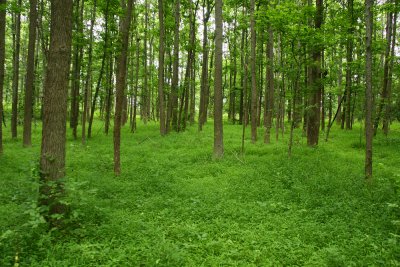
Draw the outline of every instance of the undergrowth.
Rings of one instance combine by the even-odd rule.
[[[398,125],[394,125],[389,137],[378,135],[374,142],[374,183],[366,187],[363,176],[365,145],[358,129],[348,132],[333,128],[328,142],[324,142],[322,133],[319,148],[308,148],[300,130],[295,132],[292,159],[287,156],[288,134],[268,146],[259,141],[253,145],[247,136],[245,144],[245,154],[241,155],[241,125],[224,125],[225,157],[221,160],[213,160],[212,155],[213,134],[211,122],[199,133],[195,125],[183,133],[173,133],[160,138],[156,123],[140,124],[137,133],[130,134],[128,127],[124,127],[121,152],[122,175],[116,178],[113,173],[113,148],[112,135],[106,137],[102,132],[102,125],[99,120],[95,125],[93,138],[84,145],[68,136],[67,153],[66,204],[70,209],[64,229],[49,229],[42,217],[37,204],[37,191],[38,185],[37,164],[40,148],[40,125],[34,128],[33,148],[23,149],[20,140],[5,139],[4,154],[0,159],[0,266],[115,266],[295,266],[400,266],[400,168],[399,164],[400,132]]]

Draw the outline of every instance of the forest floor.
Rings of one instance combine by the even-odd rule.
[[[319,148],[308,148],[300,130],[295,133],[292,159],[287,156],[288,134],[268,146],[262,143],[262,128],[258,131],[260,139],[254,146],[247,137],[244,157],[240,156],[241,136],[241,125],[224,125],[225,158],[221,160],[212,159],[213,131],[210,121],[201,134],[194,125],[183,133],[172,133],[165,137],[159,137],[158,125],[151,123],[146,126],[140,123],[136,134],[130,134],[128,127],[123,128],[122,152],[122,176],[113,176],[113,146],[112,131],[108,137],[103,134],[102,124],[99,120],[94,127],[93,136],[85,146],[73,140],[68,128],[66,184],[68,196],[64,201],[72,208],[65,229],[48,232],[36,206],[41,127],[34,127],[33,148],[23,149],[20,140],[5,139],[4,154],[0,159],[0,266],[17,266],[16,261],[22,266],[291,266],[400,266],[400,126],[395,124],[388,138],[379,134],[374,143],[374,183],[368,187],[364,180],[364,152],[363,135],[358,125],[351,131],[340,130],[335,124],[329,142],[324,142],[322,134]]]

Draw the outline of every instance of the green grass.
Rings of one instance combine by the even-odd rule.
[[[322,137],[318,148],[308,148],[300,132],[296,132],[292,159],[287,158],[288,135],[269,145],[264,145],[261,140],[253,146],[247,137],[245,157],[240,156],[241,125],[224,125],[225,157],[221,160],[212,159],[213,130],[210,122],[200,134],[195,125],[183,133],[172,133],[165,137],[159,137],[157,124],[140,125],[136,134],[130,134],[128,127],[123,128],[122,153],[122,176],[113,176],[113,146],[112,135],[104,136],[101,122],[96,122],[93,138],[83,147],[79,141],[74,141],[68,131],[67,156],[67,181],[68,201],[72,211],[66,230],[48,232],[37,210],[37,165],[40,148],[40,126],[34,128],[33,148],[22,149],[21,140],[13,141],[6,137],[4,154],[0,159],[0,266],[14,266],[17,256],[20,266],[303,266],[400,266],[399,210],[395,207],[400,204],[398,188],[400,183],[400,126],[395,124],[389,137],[377,136],[374,145],[374,183],[367,187],[364,181],[364,145],[357,125],[351,132],[332,128],[330,141],[326,143]],[[258,137],[264,136],[260,128]]]

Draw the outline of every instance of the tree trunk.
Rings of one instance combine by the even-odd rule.
[[[209,81],[208,80],[208,58],[209,54],[208,39],[208,28],[207,24],[210,17],[212,11],[211,9],[211,5],[209,0],[207,0],[207,12],[203,4],[203,36],[202,53],[203,51],[202,57],[202,61],[201,84],[200,94],[199,117],[198,121],[199,127],[199,131],[202,131],[203,126],[206,120],[207,114],[206,101],[207,103],[207,90]]]
[[[159,101],[160,133],[162,136],[166,134],[165,116],[164,107],[164,67],[165,45],[165,40],[164,33],[165,35],[164,14],[164,7],[163,0],[158,0],[159,22],[160,31],[159,40],[159,56],[158,79],[158,93]]]
[[[321,85],[322,85],[320,68],[321,62],[321,56],[322,50],[318,45],[313,52],[313,59],[314,63],[311,69],[311,81],[310,81],[312,88],[311,87],[310,104],[310,109],[308,113],[307,124],[307,142],[308,146],[314,146],[318,145],[319,136],[320,120],[320,113],[321,91]],[[316,4],[317,12],[315,18],[315,28],[317,31],[321,28],[323,21],[323,0],[316,0]]]
[[[24,116],[23,141],[23,145],[26,147],[30,147],[32,143],[31,140],[31,130],[33,107],[34,81],[35,77],[35,51],[36,35],[37,13],[37,0],[30,0],[29,27],[28,55],[27,62],[27,68],[25,88]]]
[[[114,142],[114,171],[115,175],[119,176],[121,172],[120,153],[120,143],[121,131],[122,115],[124,92],[126,84],[127,57],[128,52],[129,38],[129,33],[130,29],[132,12],[133,4],[133,0],[128,0],[127,7],[123,7],[125,11],[124,17],[121,18],[120,29],[120,34],[119,38],[121,47],[121,50],[117,58],[116,85],[116,99],[113,136]]]
[[[44,214],[47,221],[53,226],[59,226],[62,218],[52,216],[55,215],[64,215],[66,211],[66,207],[60,200],[64,192],[64,188],[62,180],[65,175],[65,155],[67,108],[68,82],[70,63],[72,36],[72,10],[73,4],[72,0],[58,1],[53,0],[51,3],[51,24],[50,32],[51,38],[48,57],[48,63],[46,73],[46,80],[44,86],[44,95],[42,139],[40,163],[40,192],[39,199],[40,205],[48,208],[48,212]]]
[[[3,90],[4,86],[5,68],[5,40],[6,18],[6,0],[0,0],[0,156],[3,152],[3,140],[2,136],[3,126]]]
[[[108,29],[109,15],[108,17],[109,9],[109,2],[111,1],[106,1],[106,8],[104,16],[105,22],[105,27],[104,29],[105,33],[103,51],[104,49],[103,54],[101,66],[99,75],[94,95],[92,101],[92,105],[90,111],[89,123],[88,128],[88,138],[91,138],[92,128],[96,104],[99,93],[100,88],[106,62],[107,56],[108,40],[108,36],[109,32]]]
[[[70,126],[73,131],[73,135],[74,139],[77,139],[77,129],[79,114],[79,101],[80,87],[81,73],[81,69],[83,54],[83,47],[81,43],[83,36],[83,20],[84,0],[77,0],[75,15],[76,17],[75,22],[77,29],[78,40],[76,44],[74,44],[74,54],[73,81],[71,93],[71,109]]]
[[[365,9],[366,31],[366,82],[365,97],[366,101],[365,106],[366,113],[365,124],[366,146],[365,169],[365,177],[368,182],[372,182],[372,148],[373,134],[372,115],[373,103],[372,76],[372,42],[373,20],[373,10],[374,0],[365,0]]]
[[[214,90],[214,157],[219,158],[223,157],[224,150],[223,143],[223,121],[222,117],[223,109],[222,81],[222,57],[223,29],[222,7],[223,5],[222,0],[216,0],[215,3],[215,67]]]
[[[167,116],[167,131],[169,133],[171,126],[173,130],[178,131],[178,94],[179,72],[179,36],[180,14],[180,0],[175,0],[174,5],[175,3],[174,10],[175,23],[174,34],[174,44],[173,67],[173,73],[171,91],[170,97],[168,105],[168,112],[170,115],[169,119]]]
[[[273,32],[271,27],[269,24],[268,29],[268,34],[267,51],[266,49],[267,56],[267,60],[266,65],[267,63],[266,80],[265,95],[264,122],[265,130],[264,139],[264,143],[269,144],[270,142],[270,134],[272,126],[272,121],[274,105],[274,76],[273,71],[274,67],[273,62],[274,58],[273,47],[274,42],[273,37]]]
[[[13,38],[14,42],[13,63],[13,72],[12,95],[12,110],[11,129],[12,137],[13,139],[17,138],[18,112],[18,102],[19,80],[19,74],[20,56],[20,52],[21,20],[21,10],[18,10],[15,16],[14,29]],[[18,9],[22,8],[21,0],[18,0]]]
[[[258,99],[257,92],[256,69],[256,42],[255,19],[255,0],[251,0],[250,5],[251,19],[250,23],[251,33],[251,63],[250,61],[251,67],[251,138],[253,144],[257,141],[257,97]]]
[[[392,77],[394,64],[395,52],[396,38],[397,20],[398,12],[394,13],[393,26],[392,34],[391,47],[391,52],[388,77],[387,94],[387,101],[383,117],[383,129],[385,136],[387,136],[389,132],[390,115],[391,109],[391,101]],[[396,8],[397,6],[398,0],[397,2],[396,0]]]
[[[345,117],[345,126],[346,130],[351,130],[351,107],[352,85],[352,73],[353,51],[353,39],[354,29],[353,0],[348,0],[349,23],[349,27],[347,36],[346,53],[346,93],[345,97],[346,105],[345,112],[346,110]]]
[[[81,138],[82,140],[82,144],[86,144],[86,120],[88,115],[89,97],[89,93],[91,92],[92,88],[92,73],[93,41],[93,32],[96,16],[97,0],[94,0],[93,5],[91,17],[90,34],[89,40],[88,59],[87,71],[85,84],[84,97],[84,102],[83,100],[84,107],[82,117],[82,134]]]

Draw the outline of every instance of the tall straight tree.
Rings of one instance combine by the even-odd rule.
[[[92,70],[93,48],[93,43],[94,33],[93,33],[96,16],[97,2],[97,0],[94,0],[92,9],[91,18],[89,42],[88,57],[87,71],[86,76],[84,94],[83,101],[84,109],[82,115],[82,129],[81,134],[82,132],[81,138],[82,144],[86,144],[86,121],[88,116],[89,108],[89,93],[91,92],[92,78]]]
[[[215,3],[215,67],[214,90],[214,157],[219,158],[223,157],[224,150],[223,143],[223,103],[222,80],[222,57],[223,53],[222,49],[223,39],[223,21],[222,14],[223,0],[216,0]]]
[[[373,21],[373,11],[374,0],[365,0],[365,9],[366,31],[366,71],[365,106],[366,113],[365,122],[366,147],[365,164],[365,177],[368,182],[371,182],[372,178],[372,153],[373,131],[372,116],[373,102],[372,79],[372,43]]]
[[[211,0],[203,0],[203,31],[202,54],[202,60],[201,81],[200,94],[199,117],[198,121],[199,127],[199,131],[202,131],[203,126],[206,121],[207,115],[207,109],[208,95],[207,90],[209,82],[208,75],[208,61],[209,57],[208,36],[208,26],[207,24],[210,18],[212,11]],[[205,11],[205,6],[207,7]]]
[[[169,99],[168,107],[167,122],[167,126],[166,128],[168,133],[170,131],[170,127],[177,131],[179,126],[177,125],[178,119],[178,94],[179,72],[179,42],[180,8],[180,0],[175,0],[174,5],[175,3],[174,10],[175,23],[174,34],[174,44],[173,67],[173,74],[171,87],[171,91]]]
[[[255,0],[251,0],[250,4],[251,20],[251,63],[251,118],[251,139],[254,144],[257,139],[257,92],[256,69],[256,41],[255,18]]]
[[[5,74],[4,70],[5,64],[5,40],[6,18],[6,0],[0,0],[0,156],[3,152],[3,141],[2,137],[3,113],[3,98],[4,78]]]
[[[12,109],[11,128],[12,138],[17,138],[18,111],[18,102],[19,80],[20,58],[20,48],[21,44],[20,40],[21,34],[21,15],[22,1],[18,0],[17,5],[18,9],[15,15],[14,28],[13,38],[14,44],[13,59],[13,66],[12,101]]]
[[[40,161],[40,204],[48,208],[48,214],[45,214],[45,218],[51,225],[56,226],[60,223],[59,219],[53,219],[53,215],[63,215],[66,211],[65,206],[59,200],[60,195],[64,194],[63,184],[62,179],[65,175],[65,155],[67,108],[68,80],[71,54],[72,32],[72,14],[73,0],[67,0],[61,1],[55,0],[51,0],[51,12],[50,45],[48,53],[48,60],[44,90],[42,141]]]
[[[319,136],[320,120],[321,91],[321,59],[322,51],[321,44],[314,44],[312,55],[313,60],[313,64],[311,70],[311,92],[309,101],[310,109],[308,113],[307,124],[307,144],[310,146],[314,146],[318,145]],[[321,28],[323,21],[323,0],[316,0],[315,29],[318,30]]]
[[[164,14],[164,6],[163,0],[158,0],[159,22],[160,33],[159,36],[159,57],[158,80],[159,109],[160,127],[160,133],[162,136],[166,134],[165,116],[164,107],[164,69],[165,47],[165,40],[164,33],[165,35]]]
[[[24,117],[23,140],[23,145],[27,147],[31,146],[31,126],[32,122],[33,102],[34,83],[35,75],[35,48],[36,36],[37,14],[37,0],[30,0],[29,27],[28,55],[27,62],[27,69],[25,85],[25,94]]]
[[[115,106],[114,129],[113,133],[114,135],[114,171],[115,175],[120,175],[121,171],[120,156],[120,148],[121,130],[122,118],[123,100],[125,96],[126,77],[127,67],[127,61],[129,38],[129,34],[131,22],[132,13],[133,5],[133,0],[129,0],[126,8],[124,3],[125,14],[123,18],[121,18],[120,29],[120,36],[119,36],[121,48],[120,52],[117,58],[116,85],[116,102]]]
[[[274,81],[273,62],[274,54],[273,50],[274,40],[273,31],[270,24],[268,26],[268,38],[266,54],[267,54],[267,65],[266,76],[265,97],[264,120],[265,132],[264,139],[264,143],[269,144],[270,142],[270,134],[272,126],[272,121],[274,105]]]

